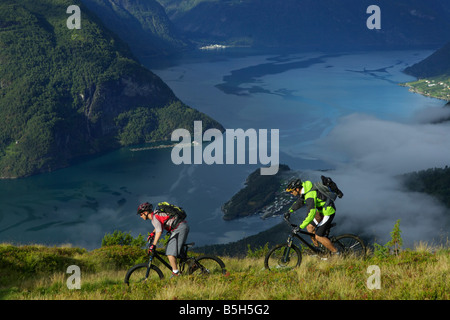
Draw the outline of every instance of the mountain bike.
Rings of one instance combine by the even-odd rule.
[[[291,226],[291,232],[286,243],[276,245],[268,253],[265,258],[264,264],[266,269],[272,270],[279,269],[288,269],[300,266],[302,259],[302,251],[297,245],[293,244],[294,238],[299,239],[303,244],[302,248],[306,248],[309,253],[324,258],[332,253],[321,244],[317,247],[306,241],[300,234],[311,236],[314,236],[314,234],[299,229],[297,225],[290,223],[289,219],[285,217],[285,221]],[[364,243],[358,236],[351,234],[344,234],[336,236],[329,236],[330,229],[336,225],[336,223],[332,223],[324,236],[330,239],[330,240],[339,252],[340,256],[345,257],[352,256],[361,257],[365,257],[366,253],[366,248]]]
[[[200,275],[204,276],[218,274],[226,274],[226,270],[224,262],[218,257],[210,255],[204,255],[197,257],[188,257],[188,250],[196,244],[194,243],[183,244],[181,252],[177,257],[179,260],[179,266],[180,274],[186,273],[190,275]],[[128,285],[154,280],[160,280],[164,279],[164,275],[160,267],[154,264],[155,259],[161,262],[163,266],[172,271],[172,267],[164,258],[166,255],[162,252],[156,250],[152,253],[148,252],[148,262],[135,265],[128,270],[125,277],[124,282]],[[152,240],[148,239],[149,246]]]

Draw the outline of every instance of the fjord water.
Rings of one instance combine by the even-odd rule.
[[[397,83],[414,80],[401,72],[405,67],[426,58],[432,51],[416,50],[383,52],[334,54],[318,53],[297,53],[293,54],[217,52],[202,53],[195,57],[182,57],[163,68],[155,66],[155,61],[144,62],[167,83],[182,101],[219,121],[227,129],[280,129],[280,161],[295,169],[330,169],[332,165],[309,152],[316,139],[326,136],[341,118],[354,113],[364,114],[391,121],[404,121],[423,108],[443,106],[443,102],[412,93]],[[135,236],[152,230],[151,223],[142,221],[135,215],[138,203],[148,201],[154,204],[161,201],[174,202],[187,210],[191,231],[188,239],[200,245],[231,242],[266,229],[276,223],[278,219],[263,220],[256,216],[227,222],[222,219],[221,206],[244,186],[245,178],[259,165],[174,165],[171,160],[171,149],[143,149],[124,148],[55,172],[22,179],[0,181],[0,242],[58,244],[70,243],[90,249],[99,247],[103,236],[116,230],[129,231]]]

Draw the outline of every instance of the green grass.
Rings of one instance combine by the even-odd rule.
[[[169,300],[256,300],[335,299],[367,299],[371,300],[426,299],[448,300],[450,296],[448,285],[449,281],[448,275],[450,252],[448,247],[431,248],[422,243],[413,250],[402,250],[398,256],[378,257],[371,255],[366,259],[340,258],[324,261],[314,257],[304,255],[301,266],[295,270],[275,272],[264,269],[263,258],[241,258],[222,257],[229,272],[227,276],[199,277],[183,275],[175,279],[166,279],[145,284],[132,290],[122,283],[127,269],[146,258],[144,250],[126,246],[104,247],[91,251],[80,248],[33,246],[15,246],[7,244],[0,244],[0,298],[20,300],[71,300],[119,300],[130,299],[135,300],[146,299]],[[79,265],[81,272],[81,289],[68,289],[67,281],[71,274],[66,273],[68,265]],[[367,270],[370,265],[377,265],[380,269],[381,288],[372,290],[367,287],[367,281],[370,275]]]
[[[426,79],[421,79],[416,81],[403,84],[405,86],[409,87],[410,91],[418,93],[427,96],[448,101],[450,101],[450,77],[446,76],[440,76],[442,77],[437,77]]]

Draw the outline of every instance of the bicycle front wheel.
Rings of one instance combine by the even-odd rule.
[[[205,255],[194,259],[194,261],[189,268],[188,273],[195,275],[212,275],[219,274],[217,275],[225,274],[226,270],[224,262],[220,258],[213,256]]]
[[[273,248],[269,251],[265,258],[264,264],[266,269],[272,270],[287,269],[291,269],[300,266],[302,259],[302,255],[300,249],[294,245],[289,246],[286,244],[279,244]]]
[[[339,252],[345,256],[365,257],[366,253],[366,248],[363,241],[357,236],[350,234],[345,234],[336,237],[333,241],[334,246],[338,249]]]
[[[148,267],[148,263],[142,263],[137,265],[136,265],[129,269],[126,274],[124,281],[127,285],[131,285],[141,283],[145,283],[146,281],[159,280],[165,278],[162,272],[157,266],[151,265],[148,276],[147,278],[146,275]]]

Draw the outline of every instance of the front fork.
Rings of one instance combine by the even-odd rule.
[[[153,257],[152,253],[149,258],[149,260],[146,273],[145,278],[145,280],[147,280],[151,269]]]
[[[285,248],[283,255],[283,262],[285,263],[289,261],[289,255],[290,251],[293,241],[293,237],[294,236],[290,235],[287,240],[287,246]]]

